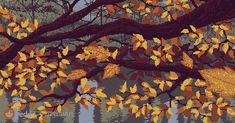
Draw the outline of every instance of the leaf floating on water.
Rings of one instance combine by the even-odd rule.
[[[223,67],[225,68],[216,68],[201,70],[199,71],[200,73],[203,77],[208,83],[209,85],[207,89],[213,92],[219,93],[221,97],[228,98],[234,97],[235,95],[235,71],[232,69],[228,67]]]

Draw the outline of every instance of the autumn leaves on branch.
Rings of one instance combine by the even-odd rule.
[[[10,22],[5,26],[0,25],[0,34],[6,42],[1,48],[0,59],[1,76],[0,81],[0,96],[6,91],[11,92],[11,96],[20,96],[25,97],[18,103],[10,105],[14,108],[24,108],[26,104],[44,101],[50,98],[57,99],[63,102],[56,104],[49,102],[44,102],[43,106],[37,108],[41,113],[38,117],[40,122],[42,122],[46,113],[47,109],[52,110],[62,111],[64,105],[68,105],[68,100],[74,97],[74,102],[83,104],[87,108],[90,104],[99,105],[105,99],[107,110],[111,111],[114,106],[121,108],[126,107],[137,117],[151,114],[152,121],[157,122],[159,117],[166,114],[169,118],[172,114],[171,108],[176,108],[176,102],[179,106],[178,112],[183,114],[189,118],[192,114],[196,119],[200,118],[204,121],[212,120],[216,122],[221,115],[226,111],[233,116],[235,113],[231,108],[231,104],[222,98],[234,97],[234,83],[227,80],[235,80],[234,76],[235,38],[233,31],[233,19],[235,16],[235,0],[208,0],[204,2],[196,0],[167,0],[164,2],[157,0],[97,0],[77,12],[73,12],[74,7],[80,0],[75,0],[69,6],[69,10],[49,24],[40,25],[37,19],[30,21],[26,19],[19,20],[5,8],[0,7],[0,17]],[[86,16],[92,12],[97,10],[104,5],[107,10],[107,15],[111,16],[117,14],[118,18],[106,23],[98,24],[91,21],[74,29],[61,31],[57,30],[81,21]],[[93,78],[100,82],[115,77],[117,77],[123,80],[129,79],[137,83],[131,86],[126,82],[120,86],[119,91],[109,98],[104,92],[105,88],[96,88],[88,84],[88,79]],[[154,101],[164,95],[169,97],[170,107],[163,102],[156,106],[153,105]],[[37,44],[46,44],[61,41],[60,45],[41,48],[34,46]],[[115,39],[111,36],[120,36],[120,34],[128,35],[128,43],[123,43],[119,38]],[[111,43],[111,41],[120,44],[117,46],[105,46],[101,44]],[[131,75],[127,76],[123,73],[122,69],[129,69]],[[152,77],[152,82],[145,82],[145,76]],[[69,39],[68,46],[64,46],[63,39]],[[65,93],[61,94],[54,93],[58,88]],[[175,94],[176,89],[180,91],[182,95]],[[41,97],[35,97],[36,93],[41,95]],[[136,20],[135,15],[141,16]],[[138,101],[140,105],[132,103]],[[99,19],[95,16],[93,20]],[[155,21],[156,16],[159,22]],[[76,89],[80,86],[80,90]],[[45,87],[49,87],[46,91]],[[71,41],[75,39],[78,41]]]

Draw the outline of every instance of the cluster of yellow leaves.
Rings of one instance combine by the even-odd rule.
[[[207,69],[199,71],[200,73],[206,81],[207,82],[209,83],[208,90],[210,90],[214,92],[219,93],[221,97],[231,97],[235,96],[235,82],[234,84],[235,78],[235,71],[232,69],[228,67],[223,67],[225,68],[217,68]]]
[[[88,79],[84,78],[82,79],[81,80],[81,86],[79,95],[77,95],[74,99],[75,102],[78,103],[82,104],[85,108],[88,108],[90,104],[96,105],[96,106],[100,107],[101,101],[101,100],[106,98],[107,96],[104,92],[103,93],[104,89],[103,87],[96,88],[91,87],[93,86],[87,84],[87,80]],[[94,96],[91,96],[92,95]]]
[[[8,24],[8,26],[7,31],[8,35],[12,35],[12,33],[17,33],[16,36],[19,40],[20,39],[24,38],[28,36],[28,33],[30,33],[34,31],[39,27],[39,23],[38,20],[35,19],[34,22],[30,23],[28,19],[24,20],[21,20],[20,24],[16,23],[17,22],[12,22]]]
[[[154,50],[153,49],[153,54],[150,58],[156,62],[154,62],[156,67],[157,66],[159,65],[161,61],[160,56],[161,58],[161,52]]]
[[[106,61],[109,57],[113,57],[111,58],[116,59],[118,52],[118,50],[117,50],[112,53],[107,49],[103,48],[105,47],[99,46],[95,46],[91,45],[83,48],[84,53],[80,54],[79,54],[75,57],[78,58],[81,60],[90,60],[94,59],[98,62],[97,63],[104,61]]]
[[[173,85],[171,81],[162,81],[164,80],[161,81],[157,79],[156,78],[153,82],[158,85],[159,85],[159,89],[162,91],[167,87],[172,87],[172,85]]]
[[[132,14],[134,12],[129,8],[129,4],[125,4],[121,6],[123,7],[122,8],[126,10],[127,13]]]
[[[114,75],[119,74],[120,70],[120,69],[119,65],[115,64],[113,64],[109,63],[104,69],[103,79],[112,78]]]
[[[134,46],[133,45],[133,50],[135,50],[139,48],[139,47],[143,47],[146,51],[148,47],[148,44],[146,40],[144,39],[143,35],[139,34],[133,34],[134,37],[132,38],[132,42]]]
[[[136,117],[140,117],[141,115],[147,117],[148,115],[146,114],[151,114],[151,120],[155,122],[157,122],[159,117],[166,113],[169,117],[173,115],[172,109],[166,105],[165,104],[161,104],[158,106],[146,103],[143,102],[148,101],[149,98],[156,98],[157,96],[157,91],[153,84],[152,86],[147,82],[142,82],[141,84],[142,88],[138,87],[136,86],[138,85],[134,85],[128,88],[127,86],[127,82],[126,82],[120,87],[119,91],[123,94],[125,94],[125,95],[113,94],[113,96],[107,99],[106,100],[107,111],[110,112],[115,105],[121,109],[123,109],[125,106],[128,110],[129,108],[130,113],[135,115]],[[144,94],[142,95],[138,93],[143,92],[137,89],[139,88],[143,90]],[[173,100],[172,103],[172,107],[176,107],[176,105]],[[139,103],[143,103],[143,105],[139,105]],[[126,95],[127,93],[128,95],[127,97]]]
[[[150,58],[151,59],[155,61],[155,66],[157,66],[162,62],[160,61],[168,62],[166,61],[173,62],[172,54],[173,55],[175,55],[175,53],[171,50],[172,46],[170,44],[162,43],[160,47],[156,50],[151,51],[153,52],[153,56],[152,54]],[[162,41],[161,40],[157,38],[153,38],[154,42],[158,44],[160,44]]]
[[[229,57],[234,58],[234,51],[235,47],[234,45],[235,41],[235,37],[231,35],[230,35],[226,33],[230,33],[231,31],[228,26],[222,24],[218,25],[214,25],[210,27],[220,36],[208,38],[207,40],[203,39],[206,37],[203,34],[203,30],[201,29],[197,29],[192,25],[190,25],[190,30],[188,29],[183,29],[181,32],[181,33],[186,34],[188,34],[191,39],[195,40],[194,42],[194,46],[199,48],[197,49],[199,50],[194,51],[193,54],[198,56],[199,57],[200,57],[207,52],[212,55],[214,52],[214,50],[221,50],[223,53],[228,55]],[[220,40],[225,40],[224,42]],[[226,40],[224,39],[225,37],[226,39]]]
[[[15,22],[16,20],[16,16],[13,14],[8,10],[6,9],[8,8],[2,8],[4,7],[0,6],[0,16],[4,18],[5,19],[10,20]]]
[[[39,23],[38,20],[35,19],[34,22],[30,23],[29,19],[23,20],[21,18],[20,22],[16,22],[17,20],[17,19],[16,15],[15,15],[11,13],[5,8],[4,9],[1,5],[0,8],[0,16],[10,21],[7,27],[7,30],[6,31],[8,35],[13,35],[11,34],[16,33],[16,38],[20,39],[28,36],[28,33],[30,33],[34,31],[39,27]],[[0,26],[1,30],[0,28],[1,31],[0,32],[4,32],[6,30],[4,30],[2,25]]]

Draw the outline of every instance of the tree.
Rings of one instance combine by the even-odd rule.
[[[229,99],[235,95],[234,84],[235,79],[234,62],[235,39],[233,31],[233,19],[235,15],[235,2],[232,0],[168,0],[164,1],[156,0],[96,0],[83,9],[74,12],[73,9],[76,4],[79,4],[80,0],[68,1],[69,7],[65,13],[53,21],[47,24],[39,26],[38,20],[19,19],[5,8],[0,8],[1,19],[3,19],[9,24],[0,26],[0,34],[3,38],[2,39],[0,58],[1,75],[0,84],[1,84],[0,95],[6,92],[11,94],[11,96],[19,96],[22,98],[20,102],[10,104],[11,108],[19,108],[23,110],[26,104],[32,104],[40,102],[44,102],[42,106],[37,107],[41,114],[33,116],[41,122],[45,121],[45,115],[48,111],[52,111],[56,110],[60,113],[69,100],[73,100],[77,103],[80,103],[87,107],[91,104],[99,106],[102,100],[106,101],[107,111],[111,111],[114,106],[121,108],[127,108],[137,117],[150,115],[153,122],[157,122],[159,117],[165,115],[169,118],[172,114],[171,108],[178,107],[178,113],[190,118],[201,119],[205,122],[216,122],[224,114],[235,115],[235,111],[233,109]],[[105,93],[105,87],[95,88],[87,84],[88,79],[95,78],[100,82],[115,77],[125,80],[130,79],[136,83],[132,86],[126,81],[120,87],[119,91],[111,95]],[[90,13],[95,11],[97,15],[90,21],[73,29],[61,32],[55,31],[80,21]],[[111,16],[113,21],[106,21],[99,24],[93,22],[103,16]],[[124,34],[131,39],[127,42],[120,41],[120,34]],[[169,105],[162,102],[155,104],[155,99],[167,98]],[[59,46],[47,45],[46,44],[61,41]],[[130,70],[131,76],[127,76],[123,73],[126,69]],[[44,45],[47,47],[37,49],[36,44]],[[56,99],[60,101],[56,103],[48,101],[48,99]],[[64,39],[69,39],[66,43],[62,41]],[[113,42],[118,43],[115,46],[111,45]],[[148,76],[151,81],[144,79]],[[77,90],[78,86],[82,86],[80,90]],[[87,95],[85,99],[82,95]]]

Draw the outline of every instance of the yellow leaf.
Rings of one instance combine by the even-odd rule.
[[[177,80],[178,78],[178,77],[177,73],[176,73],[172,71],[168,74],[170,75],[167,77],[171,80]]]
[[[171,49],[172,46],[168,44],[166,44],[163,49],[163,51],[167,51]]]
[[[136,93],[137,92],[137,88],[136,84],[132,87],[130,87],[130,92],[132,93]]]
[[[124,108],[123,103],[121,101],[118,105],[119,108],[122,109]]]
[[[182,96],[176,96],[175,99],[178,100],[183,100],[185,98]]]
[[[196,93],[196,96],[199,100],[200,96],[200,92],[198,90]]]
[[[207,44],[202,44],[200,48],[199,49],[199,50],[206,51],[209,47],[209,45]]]
[[[57,71],[58,76],[61,77],[67,77],[67,75],[62,71]]]
[[[64,64],[69,65],[70,63],[67,59],[63,59],[60,61]]]
[[[133,12],[130,8],[126,8],[126,12],[132,14]]]
[[[213,42],[217,44],[221,42],[220,41],[218,38],[211,38]]]
[[[160,42],[162,41],[158,38],[153,38],[153,41],[158,44],[162,43]]]
[[[226,55],[229,48],[229,46],[228,42],[224,44],[222,48],[223,51]]]
[[[99,98],[106,98],[107,96],[104,92],[103,94],[103,89],[99,88],[101,89],[97,89],[96,92],[96,96]]]
[[[34,25],[37,30],[39,26],[39,23],[37,19],[34,20]]]
[[[36,97],[31,95],[29,95],[29,98],[33,101],[37,100],[36,99]]]
[[[13,63],[9,63],[6,65],[8,68],[8,70],[12,70],[15,66]]]
[[[169,11],[166,11],[162,13],[161,18],[163,18],[167,17],[169,13],[167,12]]]
[[[184,29],[180,32],[184,34],[190,33],[189,32],[189,30],[188,29]]]
[[[56,87],[56,83],[52,83],[50,86],[52,90],[53,89]]]
[[[48,107],[53,107],[51,106],[53,105],[48,102],[44,102],[45,106]]]
[[[231,97],[231,98],[235,96],[235,71],[232,69],[226,66],[227,67],[219,68],[214,68],[201,70],[199,71],[203,78],[209,83],[208,90],[210,90],[214,92],[219,93],[221,97],[227,98]]]
[[[67,56],[69,49],[69,47],[67,45],[65,49],[63,49],[62,54],[65,56]]]
[[[57,108],[57,110],[59,113],[62,112],[62,106],[60,104]]]
[[[119,74],[120,70],[120,69],[119,65],[109,63],[104,69],[103,79],[105,79],[112,78],[114,75]]]
[[[18,27],[17,25],[13,30],[13,32],[18,32],[20,29],[19,25]]]
[[[53,69],[57,68],[56,65],[52,64],[47,64],[47,66]]]
[[[169,62],[173,62],[172,56],[171,55],[167,53],[166,56],[166,57]]]
[[[162,55],[161,52],[157,51],[158,50],[153,50],[153,54],[160,57]],[[153,60],[155,60],[154,58]]]
[[[149,12],[150,14],[151,10],[150,8],[146,8],[145,10],[148,14]]]
[[[11,94],[11,96],[16,96],[18,93],[19,92],[15,89],[14,89]]]
[[[176,108],[177,107],[176,103],[172,100],[171,102],[171,106],[172,108]]]
[[[112,53],[111,57],[112,57],[115,61],[118,53],[118,50],[117,49]]]
[[[161,62],[162,61],[158,58],[156,58],[154,64],[155,62],[155,66],[158,66]]]
[[[137,112],[139,108],[137,105],[130,105],[131,113],[133,114],[137,113]]]
[[[235,37],[233,36],[228,35],[227,38],[231,43],[235,44]]]
[[[14,103],[11,107],[11,108],[15,109],[19,109],[21,107],[21,103],[19,102]]]
[[[26,90],[24,91],[28,90],[28,87],[24,86],[23,86],[20,87],[21,90]]]
[[[7,72],[6,71],[0,70],[1,71],[1,75],[5,78],[8,78],[9,76]]]
[[[26,20],[21,22],[21,24],[22,28],[26,28],[29,24],[29,20],[28,19]]]
[[[159,116],[157,115],[153,115],[151,119],[154,123],[157,123],[159,119]]]
[[[203,123],[210,123],[209,120],[209,118],[208,117],[204,117],[203,119]]]
[[[140,41],[144,41],[144,37],[140,34],[132,34]]]
[[[190,25],[191,30],[194,32],[198,31],[195,29],[197,28],[192,25]]]
[[[43,106],[39,106],[37,109],[40,111],[45,110],[45,107]]]
[[[168,81],[166,81],[166,85],[167,83],[168,87],[172,87],[173,83],[172,85],[172,82]]]
[[[231,108],[227,108],[227,113],[230,115],[235,116],[235,111]]]
[[[164,90],[165,82],[162,81],[159,86],[159,88],[163,91]]]
[[[201,53],[201,51],[197,51],[193,52],[193,54],[197,55]]]
[[[106,104],[110,106],[112,106],[116,104],[116,100],[114,98],[110,98],[110,99],[106,101]]]
[[[206,82],[202,81],[198,79],[195,83],[196,86],[199,87],[205,87],[206,86]]]
[[[216,105],[221,104],[223,102],[223,98],[221,97],[219,97],[216,102]]]
[[[38,53],[40,53],[37,55],[42,56],[45,54],[46,48],[47,47],[42,47],[44,48],[40,49]]]
[[[145,82],[142,82],[141,85],[145,88],[150,88],[151,87],[149,83]]]
[[[199,112],[197,109],[193,109],[192,108],[191,113],[195,115],[193,116],[197,119],[198,118],[200,113]]]
[[[142,43],[142,47],[146,50],[147,50],[147,41],[145,41]]]
[[[149,96],[156,97],[157,95],[157,91],[153,88],[149,88],[150,94]]]
[[[12,32],[8,27],[7,29],[7,34],[10,35],[12,34]]]
[[[81,82],[81,86],[83,89],[86,85],[88,81],[88,79],[87,78],[83,78],[79,81]]]
[[[82,97],[80,96],[76,96],[75,99],[74,99],[76,103],[80,102],[82,99]]]
[[[193,59],[189,57],[187,53],[183,52],[183,61],[181,61],[182,64],[187,67],[192,69],[193,67],[193,63],[194,65]]]
[[[125,82],[121,87],[119,90],[120,92],[125,93],[127,90],[127,82]]]
[[[171,117],[173,114],[173,113],[171,109],[172,108],[168,108],[167,112]]]
[[[187,78],[189,79],[185,79],[183,83],[182,83],[180,88],[181,90],[185,90],[185,88],[186,86],[191,84],[193,80],[192,78]]]
[[[31,27],[28,27],[26,28],[29,33],[30,31],[30,33],[34,31]]]
[[[20,59],[18,60],[26,62],[27,61],[27,57],[24,53],[20,52],[18,52],[18,53],[20,57]]]
[[[188,109],[192,107],[193,105],[193,101],[191,99],[187,101],[186,108]]]
[[[12,22],[8,24],[8,27],[14,27],[18,25],[14,22]]]
[[[40,73],[39,76],[43,78],[47,78],[47,75],[43,73]]]

